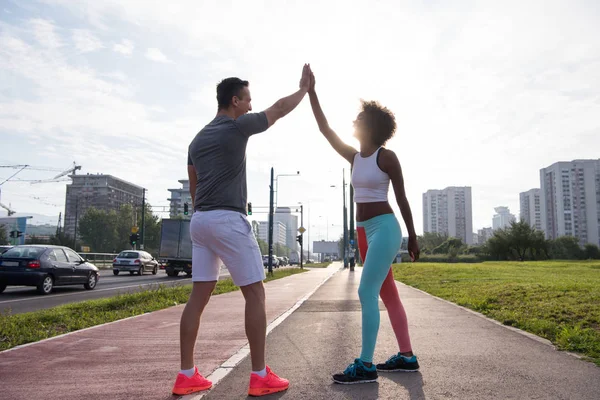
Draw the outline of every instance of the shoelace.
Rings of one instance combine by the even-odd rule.
[[[394,364],[400,361],[404,362],[403,356],[399,354],[396,354],[392,356],[386,361],[386,364]]]
[[[354,363],[348,365],[344,372],[344,375],[347,375],[352,377],[356,377],[357,373],[357,368],[359,368],[358,362],[358,358]]]

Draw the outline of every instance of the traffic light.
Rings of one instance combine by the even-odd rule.
[[[136,244],[139,238],[139,234],[135,233],[130,235],[130,242],[131,246],[137,245]]]
[[[188,204],[186,201],[184,204],[184,215],[188,215],[189,211],[188,210]]]
[[[248,215],[252,215],[252,204],[250,201],[247,205],[247,213]]]
[[[10,238],[18,238],[22,236],[23,236],[23,234],[22,232],[17,230],[13,230],[12,232],[11,230],[9,234]]]
[[[298,243],[302,246],[303,242],[303,237],[302,235],[298,235],[296,239]]]

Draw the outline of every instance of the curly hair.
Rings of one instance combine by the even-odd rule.
[[[379,146],[383,145],[394,136],[396,129],[396,125],[395,116],[393,112],[376,101],[369,101],[361,100],[361,112],[363,113],[365,120],[365,124],[374,143]]]

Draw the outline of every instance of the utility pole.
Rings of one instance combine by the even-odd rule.
[[[144,187],[143,189],[142,209],[142,219],[141,234],[141,238],[140,249],[144,251],[144,246],[145,226],[145,193],[146,189]]]
[[[78,217],[78,204],[79,196],[76,196],[76,201],[75,220],[74,239],[74,247],[73,249],[76,253],[77,251],[77,237]]]
[[[301,233],[300,248],[300,268],[303,269],[303,232]],[[301,203],[300,207],[301,213],[301,227],[303,227],[303,206]]]
[[[350,183],[349,193],[350,193],[349,203],[350,209],[350,229],[349,234],[350,252],[349,256],[350,258],[350,271],[354,271],[355,263],[355,246],[354,248],[355,241],[354,234],[355,230],[354,225],[354,192],[352,184]]]
[[[347,218],[346,201],[345,186],[346,188],[345,177],[345,169],[343,169],[343,184],[342,188],[343,198],[343,246],[342,255],[344,264],[344,268],[348,268],[348,261],[346,255],[348,242],[347,227]]]
[[[273,255],[273,237],[274,203],[274,169],[272,166],[271,170],[270,185],[270,193],[269,216],[269,221],[268,244],[268,272],[272,277],[273,271],[272,259]]]

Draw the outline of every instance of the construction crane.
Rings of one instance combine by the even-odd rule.
[[[43,180],[39,180],[31,181],[31,184],[55,182],[67,181],[69,179],[59,179],[61,178],[72,173],[74,175],[75,175],[77,170],[81,170],[81,166],[76,164],[77,163],[73,162],[73,166],[70,168],[60,173],[54,177],[50,179]]]
[[[76,162],[73,162],[73,166],[70,168],[61,172],[57,175],[51,179],[39,180],[30,180],[12,179],[19,173],[26,169],[30,170],[43,171],[61,171],[60,169],[52,168],[38,167],[34,167],[30,165],[0,165],[0,168],[9,168],[18,169],[18,171],[13,174],[8,178],[1,182],[0,181],[0,186],[9,181],[30,182],[31,184],[38,183],[55,182],[66,181],[69,179],[60,179],[63,177],[72,173],[75,174],[77,170],[81,170],[81,166],[76,164]],[[7,210],[9,217],[17,212],[11,208],[10,204],[7,206],[0,202],[0,208]],[[37,200],[41,200],[40,198],[36,198]]]
[[[8,206],[5,205],[0,201],[0,207],[6,210],[7,210],[8,215],[9,217],[16,213],[15,211],[10,208],[10,205]],[[0,199],[1,201],[1,187],[0,189]]]

